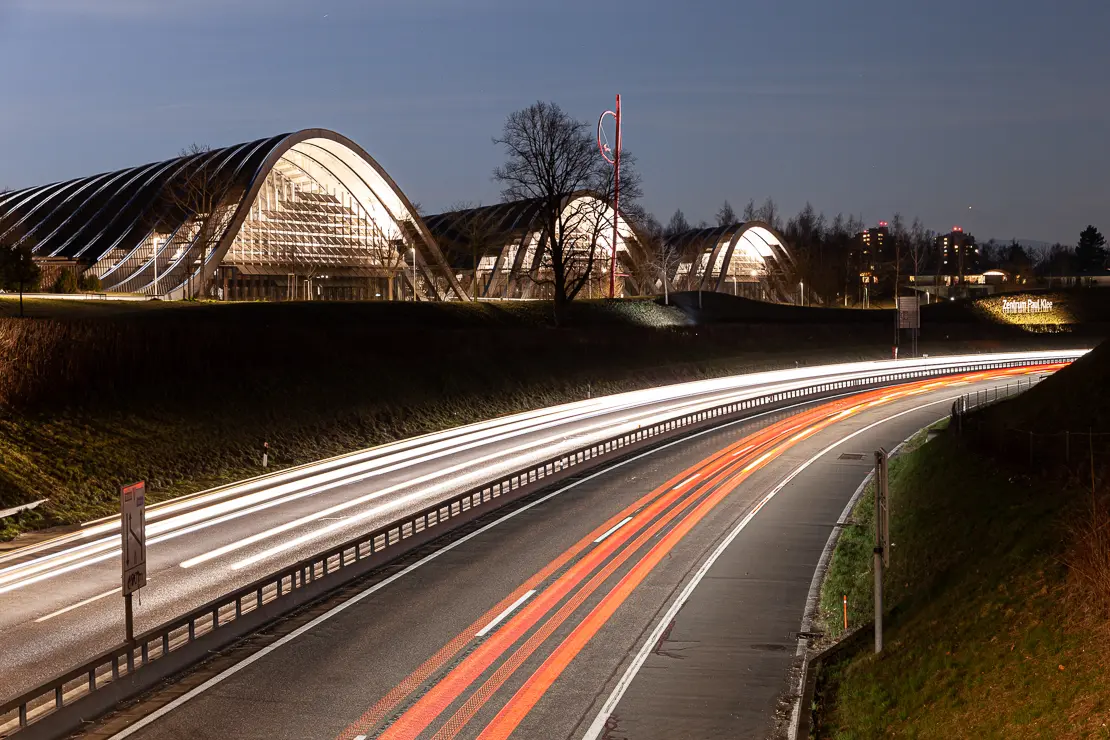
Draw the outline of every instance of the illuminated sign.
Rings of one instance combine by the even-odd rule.
[[[1002,312],[1005,314],[1032,314],[1049,313],[1053,311],[1053,300],[1043,299],[1023,299],[1017,300],[1003,299],[1002,304]]]

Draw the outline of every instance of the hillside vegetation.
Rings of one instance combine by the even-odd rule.
[[[785,366],[889,357],[892,328],[857,311],[855,323],[808,308],[809,320],[783,324],[751,315],[753,301],[729,309],[739,319],[700,323],[691,311],[647,301],[576,301],[562,325],[555,326],[550,305],[542,302],[222,304],[35,301],[27,301],[28,319],[0,318],[0,509],[46,497],[51,503],[1,523],[7,536],[28,528],[77,523],[115,510],[118,484],[137,479],[147,479],[154,500],[258,474],[263,442],[270,443],[272,466],[292,465],[438,429],[597,394]],[[1011,345],[1013,335],[970,324],[945,328],[945,335],[923,336],[924,352],[995,350]],[[1034,346],[1050,346],[1060,338],[1031,337]],[[0,308],[10,311],[13,301],[1,300]]]
[[[1074,449],[1071,464],[1050,465],[995,445],[997,430],[1034,423],[1052,429],[1090,424],[1097,433],[1107,402],[1108,345],[1104,345],[1024,395],[972,416],[960,435],[953,430],[893,463],[891,481],[893,552],[886,582],[887,619],[884,654],[860,654],[829,668],[823,677],[817,736],[843,738],[1104,738],[1110,736],[1110,655],[1105,648],[1110,630],[1110,460],[1097,447]],[[872,493],[865,493],[832,560],[821,600],[828,632],[840,631],[839,595],[849,594],[851,624],[867,621],[871,600]]]

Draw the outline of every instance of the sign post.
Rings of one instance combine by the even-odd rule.
[[[121,526],[122,548],[121,560],[122,572],[122,590],[125,606],[125,629],[127,643],[133,642],[134,634],[132,594],[147,584],[145,529],[145,482],[140,482],[121,487]]]
[[[886,451],[881,448],[875,452],[876,468],[875,506],[874,512],[875,524],[875,541],[873,566],[874,572],[874,604],[875,652],[880,653],[883,648],[883,580],[884,566],[889,565],[889,501],[888,478],[888,456]]]
[[[917,338],[920,327],[920,300],[917,294],[913,296],[903,296],[897,298],[898,321],[898,329],[909,329],[911,333],[911,353],[913,357],[917,357]]]

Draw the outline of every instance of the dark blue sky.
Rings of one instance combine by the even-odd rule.
[[[664,221],[678,207],[693,221],[710,218],[726,197],[739,211],[749,198],[774,197],[788,213],[810,201],[824,213],[853,212],[875,222],[898,210],[940,231],[958,223],[980,236],[1073,242],[1089,221],[1110,232],[1110,38],[1110,3],[1105,0],[684,0],[542,1],[525,0],[0,0],[0,134],[5,142],[0,185],[25,186],[168,158],[193,141],[219,146],[304,127],[334,128],[362,144],[429,213],[462,201],[498,201],[498,187],[489,177],[502,154],[490,141],[508,113],[541,98],[591,121],[622,92],[626,147],[639,157],[647,206]]]

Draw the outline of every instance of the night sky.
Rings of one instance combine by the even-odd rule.
[[[772,197],[790,214],[808,201],[828,215],[854,213],[873,223],[898,211],[939,231],[958,224],[982,238],[1073,242],[1089,222],[1110,233],[1110,5],[1106,0],[684,0],[592,0],[70,0],[0,0],[0,133],[4,142],[0,186],[23,187],[168,158],[193,141],[217,147],[311,126],[336,129],[363,145],[428,213],[462,201],[495,203],[500,191],[489,175],[502,154],[491,142],[509,112],[544,98],[591,122],[622,93],[626,145],[640,159],[646,206],[665,222],[677,207],[693,222],[709,219],[724,198],[740,211],[749,198]]]

